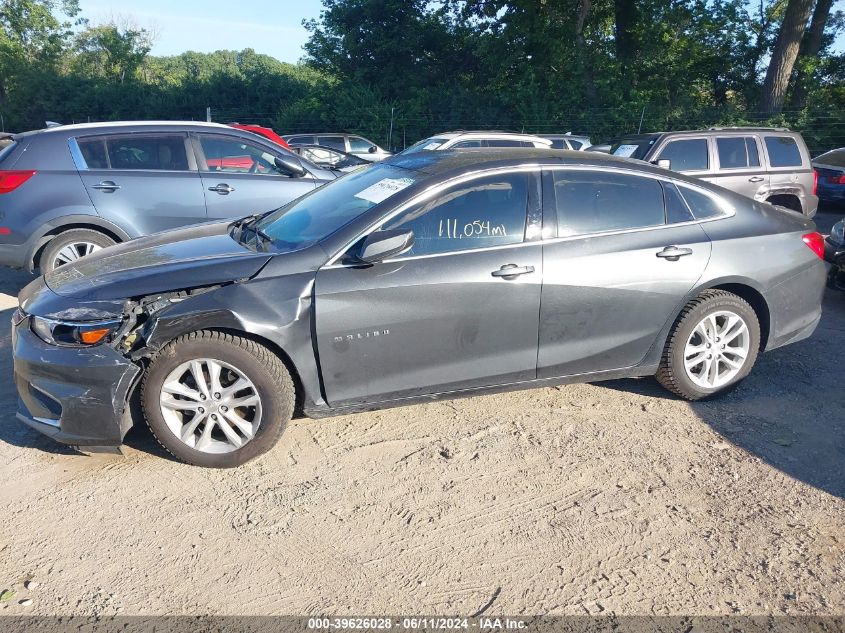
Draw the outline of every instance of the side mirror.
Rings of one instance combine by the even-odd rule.
[[[671,161],[668,159],[660,159],[652,162],[656,165],[660,168],[668,170],[671,170]]]
[[[307,170],[302,165],[294,156],[276,156],[274,160],[275,167],[282,173],[290,177],[297,178],[307,175]]]
[[[393,230],[377,231],[369,235],[364,241],[356,258],[364,263],[373,264],[408,251],[414,244],[413,230],[394,229]]]
[[[375,146],[371,146],[368,150],[369,153],[373,154],[377,152],[378,148]]]

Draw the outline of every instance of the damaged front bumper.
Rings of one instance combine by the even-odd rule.
[[[30,330],[30,316],[17,314],[12,326],[12,339],[14,358],[14,376],[19,398],[17,418],[37,430],[60,442],[76,446],[119,446],[131,425],[128,403],[130,393],[142,371],[140,367],[107,344],[84,348],[58,347],[44,342]]]

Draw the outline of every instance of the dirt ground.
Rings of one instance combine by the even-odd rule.
[[[56,444],[16,422],[8,324],[13,300],[0,304],[0,468],[0,588],[16,592],[0,604],[0,615],[29,614],[472,614],[494,599],[486,614],[845,614],[845,382],[843,378],[844,296],[828,290],[823,321],[812,339],[762,356],[748,380],[732,394],[713,402],[690,404],[668,395],[651,379],[625,380],[479,397],[317,421],[295,420],[274,451],[236,471],[211,471],[168,460],[144,428],[131,430],[124,455],[83,456]],[[0,292],[14,296],[27,275],[2,271]]]

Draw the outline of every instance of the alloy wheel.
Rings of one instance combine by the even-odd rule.
[[[696,325],[685,346],[684,353],[684,364],[687,375],[696,385],[709,389],[716,389],[729,383],[739,374],[746,362],[749,353],[751,338],[748,326],[744,319],[734,312],[723,310],[708,314]]]
[[[100,250],[102,246],[89,242],[73,242],[63,247],[56,255],[53,262],[53,269],[75,261],[85,256]]]
[[[233,365],[215,359],[201,358],[182,363],[169,373],[162,386],[159,401],[162,416],[171,432],[180,440],[193,449],[207,453],[227,453],[238,449],[254,438],[261,422],[262,412],[261,399],[255,386],[246,374]]]

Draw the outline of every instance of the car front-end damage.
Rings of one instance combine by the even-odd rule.
[[[28,289],[13,317],[12,337],[15,381],[19,396],[17,419],[60,442],[80,447],[119,446],[133,422],[130,406],[131,397],[143,373],[146,360],[153,351],[147,347],[145,334],[151,327],[151,321],[158,313],[175,304],[219,286],[164,293],[87,308],[76,307],[49,313],[49,317],[28,313],[34,295],[45,296],[50,290],[42,283],[34,282],[36,287]],[[108,326],[108,333],[94,344],[84,343],[85,333],[104,331],[103,324]],[[82,331],[82,336],[71,334]]]
[[[146,358],[155,351],[148,340],[157,316],[173,306],[202,294],[252,278],[269,262],[271,255],[250,250],[230,237],[227,223],[215,223],[134,240],[78,260],[30,283],[19,295],[19,309],[14,313],[12,333],[15,383],[19,394],[18,419],[58,441],[77,446],[118,446],[133,422],[129,404],[145,368]]]

